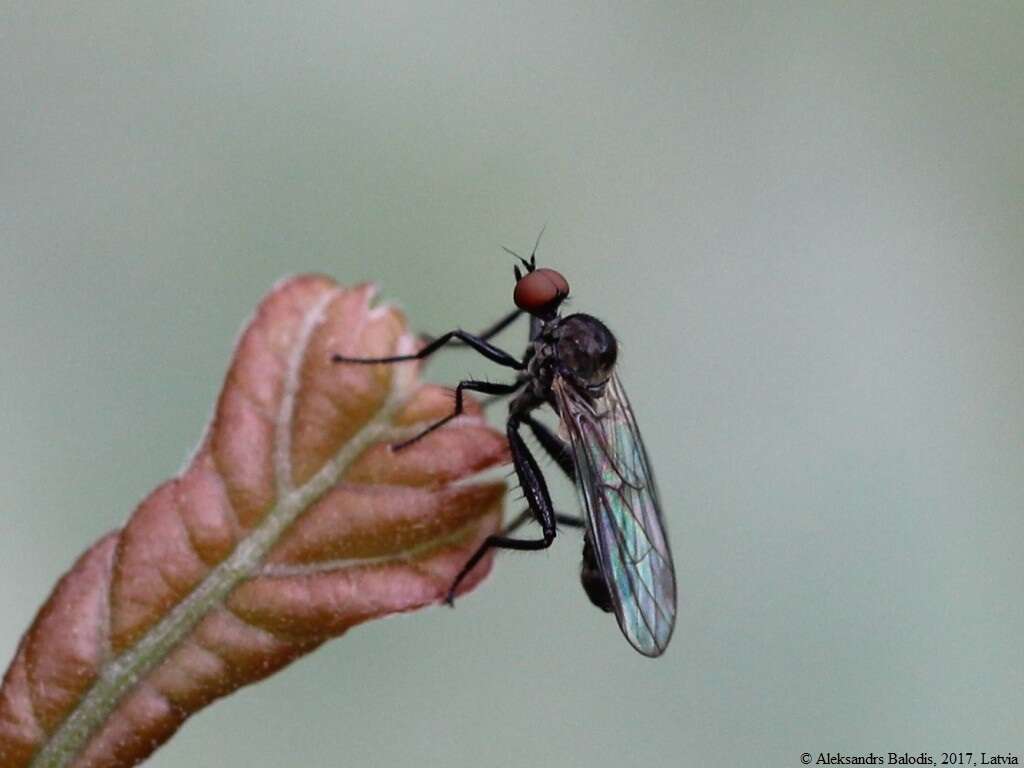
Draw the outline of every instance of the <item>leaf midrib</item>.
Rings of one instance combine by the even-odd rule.
[[[240,583],[253,575],[286,529],[314,501],[333,485],[355,458],[373,443],[385,437],[392,429],[390,419],[403,405],[410,380],[404,365],[395,368],[386,401],[375,416],[363,427],[304,485],[292,489],[282,479],[291,477],[287,455],[275,441],[273,453],[277,502],[259,525],[179,603],[132,647],[104,665],[96,681],[33,758],[29,768],[65,768],[75,759],[120,703],[125,694],[166,658],[170,653],[212,609],[221,604]],[[285,386],[276,424],[276,436],[290,435],[294,406],[294,397],[299,385],[298,373],[312,334],[322,321],[325,308],[341,291],[334,289],[321,298],[304,316],[299,340],[289,360],[284,382]],[[399,344],[410,344],[412,340],[405,336]]]

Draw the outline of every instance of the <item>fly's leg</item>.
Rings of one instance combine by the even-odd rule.
[[[533,519],[533,513],[528,507],[521,511],[516,517],[502,529],[501,534],[503,536],[510,534],[521,527],[526,523]]]
[[[332,355],[332,361],[336,363],[375,364],[386,364],[425,359],[454,339],[460,340],[483,356],[500,365],[518,370],[523,370],[524,366],[522,362],[506,352],[492,345],[484,339],[462,330],[455,330],[444,334],[428,344],[414,354],[374,358],[351,358],[338,354]]]
[[[522,421],[530,427],[531,431],[547,454],[552,458],[569,479],[575,481],[575,468],[572,450],[568,443],[557,436],[544,424],[528,414],[522,417]]]
[[[478,339],[486,341],[499,333],[514,322],[522,314],[522,310],[516,309],[511,312],[487,328],[476,335]],[[428,334],[421,334],[420,337],[426,344],[434,341],[434,337]],[[450,343],[450,346],[457,347],[462,347],[467,345],[463,342],[457,340]]]
[[[529,521],[533,519],[533,512],[528,508],[518,514],[515,519],[511,522],[502,530],[501,535],[504,536],[513,532]],[[574,516],[556,513],[555,517],[558,525],[562,525],[573,528],[581,528],[585,527],[585,523],[581,518]]]
[[[545,452],[552,458],[569,479],[575,482],[575,469],[571,446],[555,434],[543,423],[536,419],[529,413],[520,418],[527,424]],[[581,529],[586,527],[585,521],[580,517],[561,514],[556,514],[556,523],[569,527]]]
[[[527,374],[520,373],[517,378],[515,384],[515,388],[507,392],[490,395],[480,399],[481,408],[485,411],[523,386],[530,378]]]
[[[493,324],[478,335],[482,339],[487,340],[499,333],[518,319],[524,311],[517,308]]]
[[[392,451],[399,451],[416,442],[463,413],[463,391],[468,390],[493,395],[507,395],[519,388],[520,383],[504,384],[473,380],[466,380],[459,383],[455,389],[455,405],[452,413],[435,422],[413,437],[407,440],[392,446]]]
[[[583,559],[580,576],[584,590],[593,604],[607,613],[613,610],[612,599],[606,582],[597,561],[589,534],[584,537]],[[571,446],[556,435],[545,425],[528,414],[523,420],[530,426],[532,432],[546,452],[551,456],[568,477],[575,482],[575,468]],[[575,517],[576,527],[585,528],[585,522]]]
[[[530,512],[542,528],[542,539],[518,539],[503,535],[492,535],[487,538],[460,571],[451,586],[445,599],[446,604],[453,605],[455,591],[466,576],[491,548],[522,550],[539,550],[548,548],[556,536],[556,517],[544,477],[519,432],[520,418],[512,414],[507,423],[507,433],[514,466],[519,482],[528,503]]]

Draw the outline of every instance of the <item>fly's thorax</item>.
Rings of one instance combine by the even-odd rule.
[[[609,329],[598,319],[586,314],[574,314],[559,320],[551,332],[552,340],[551,345],[560,369],[571,373],[580,384],[591,389],[603,386],[608,380],[615,366],[617,355],[617,341]]]

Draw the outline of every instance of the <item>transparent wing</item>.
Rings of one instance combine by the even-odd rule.
[[[676,604],[676,588],[673,564],[665,533],[655,481],[631,408],[617,375],[613,375],[600,399],[590,400],[563,379],[556,377],[553,388],[556,394],[561,417],[573,447],[578,491],[587,516],[589,534],[623,634],[640,653],[651,657],[661,655],[667,646],[674,627]]]

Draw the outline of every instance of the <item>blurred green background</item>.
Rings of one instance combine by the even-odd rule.
[[[0,314],[0,655],[5,665],[41,600],[83,547],[124,520],[141,497],[180,467],[204,428],[238,329],[262,295],[284,274],[320,270],[347,282],[377,280],[424,331],[480,327],[510,306],[513,263],[497,246],[527,250],[546,221],[540,257],[570,278],[576,309],[601,315],[623,341],[622,370],[662,483],[681,587],[680,620],[668,655],[653,663],[632,652],[610,618],[592,609],[578,585],[579,536],[569,531],[545,554],[502,556],[491,579],[454,611],[436,609],[359,628],[273,678],[206,709],[151,760],[151,766],[414,765],[476,766],[797,765],[801,751],[1024,751],[1024,567],[1024,4],[1010,3],[243,3],[7,3],[0,13]],[[438,382],[500,371],[461,351],[431,367]],[[562,505],[574,505],[571,489],[554,479]],[[508,331],[502,343],[519,349],[522,332]]]

